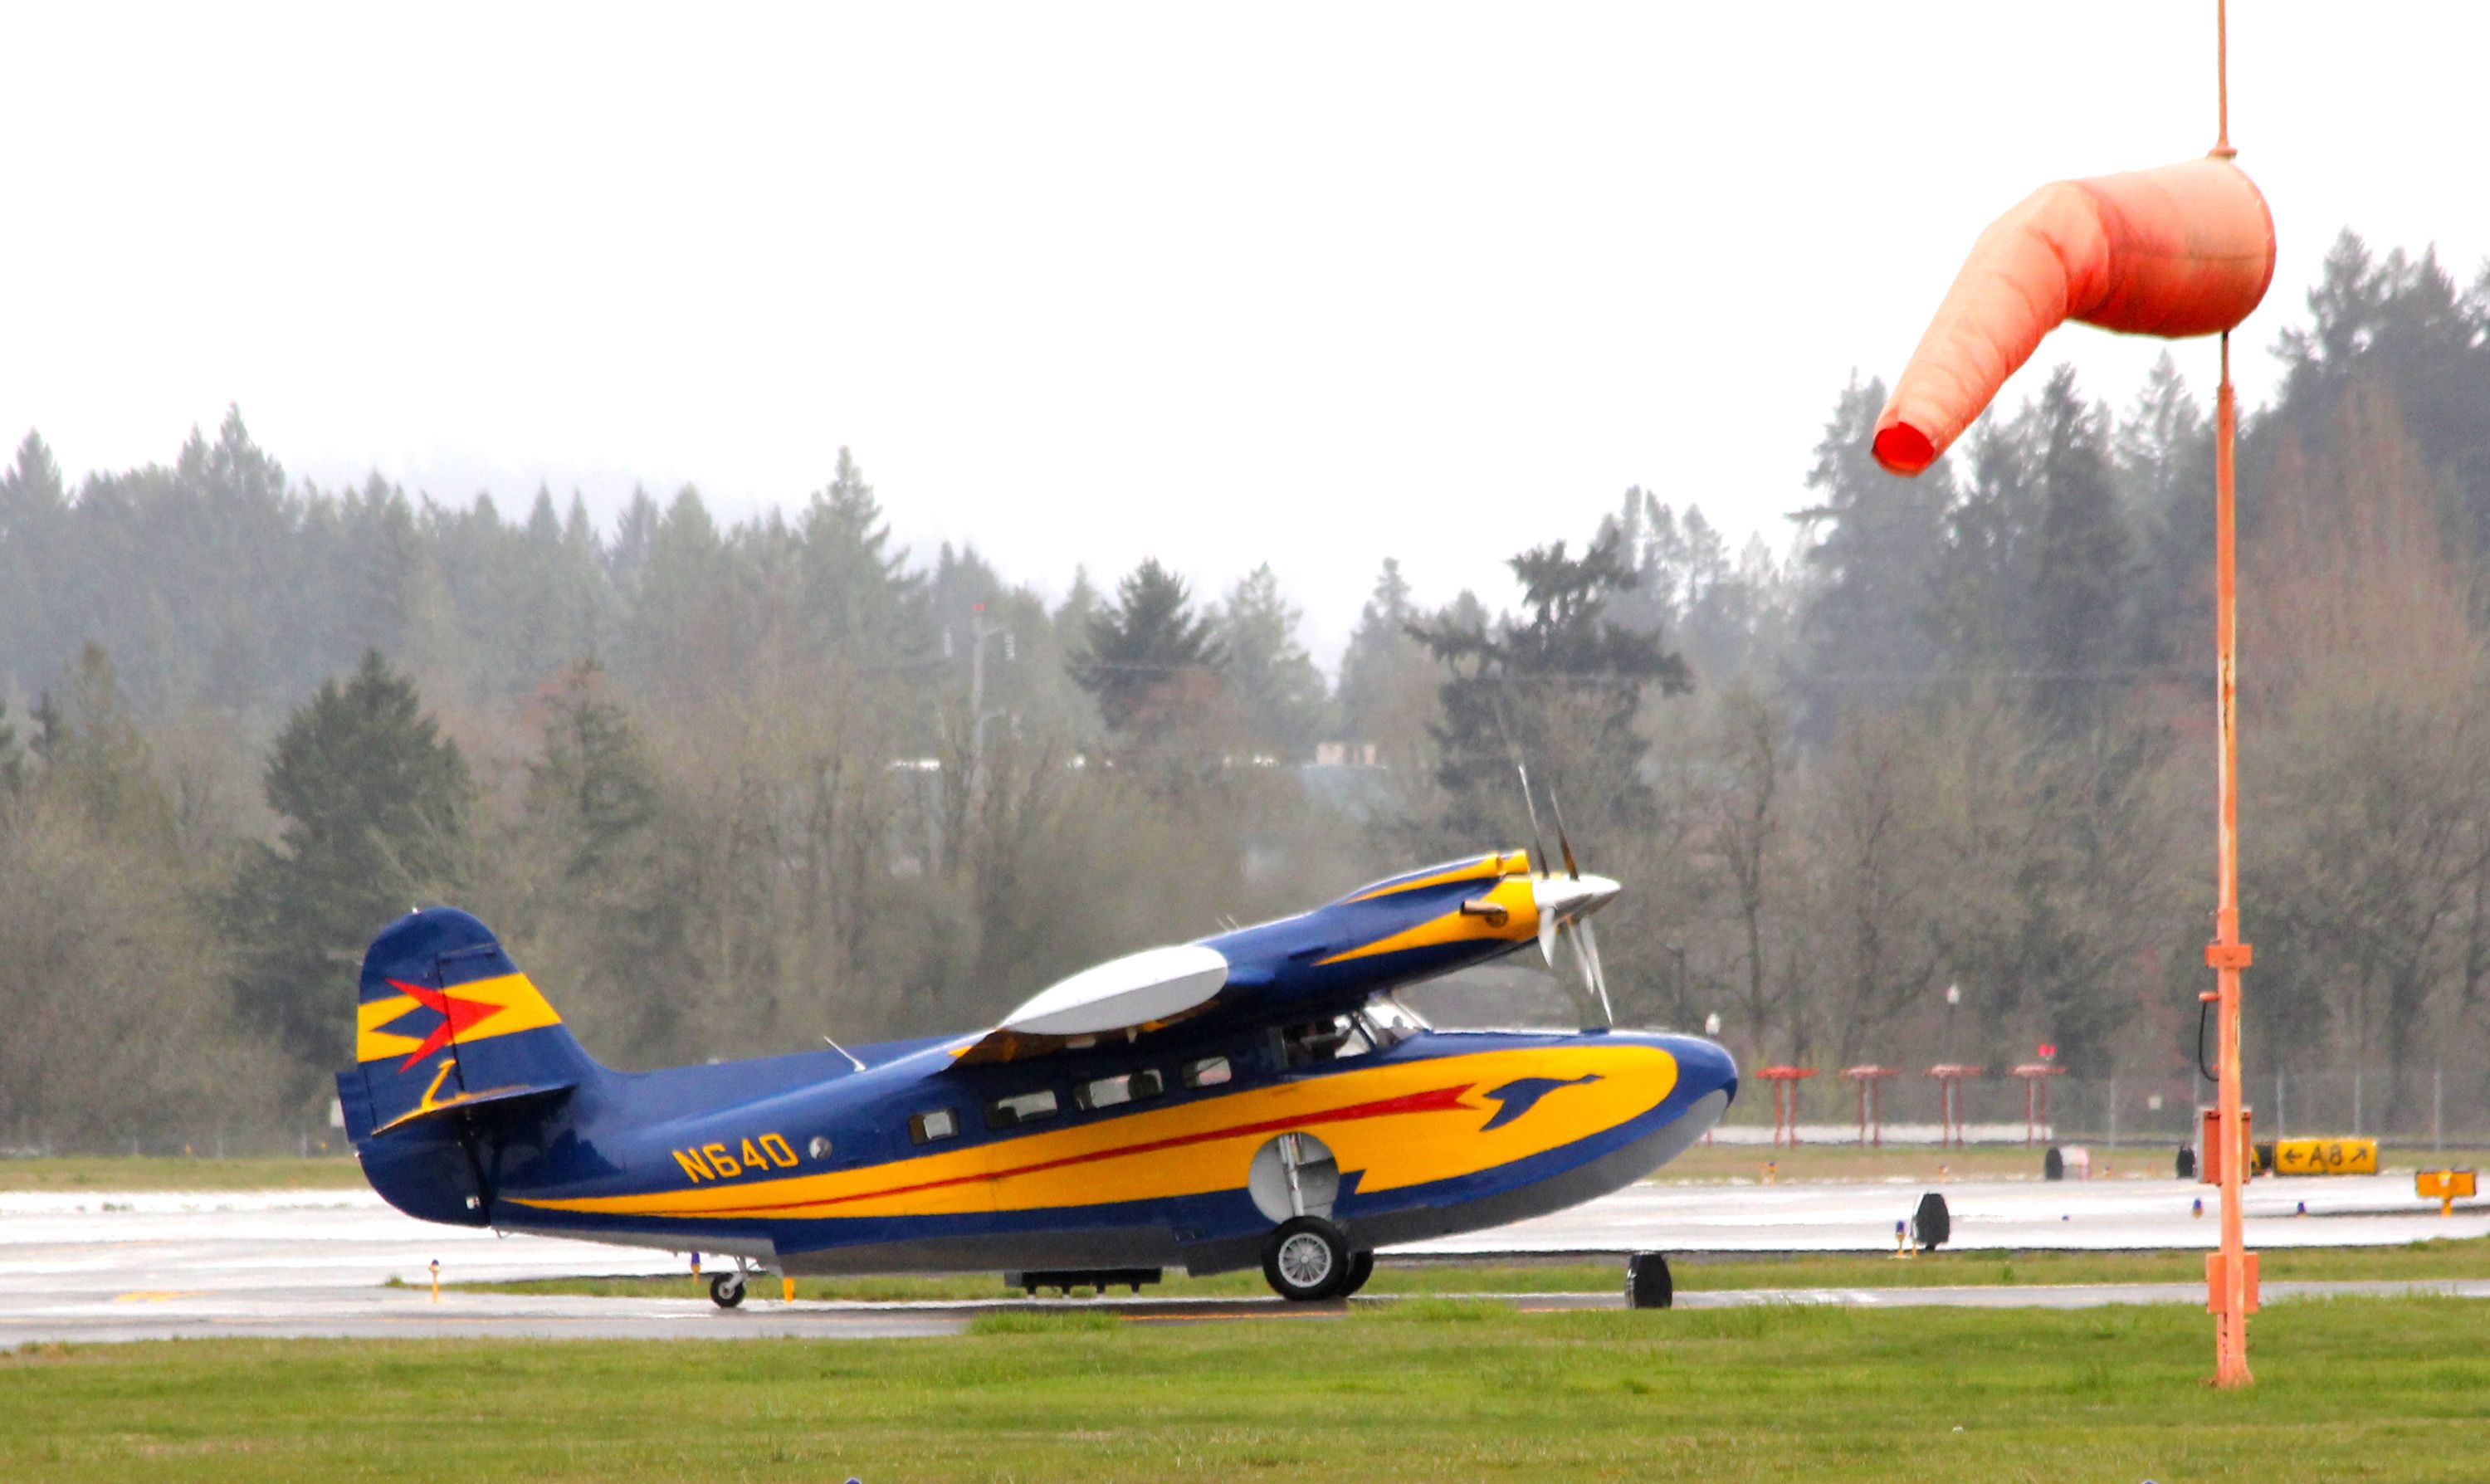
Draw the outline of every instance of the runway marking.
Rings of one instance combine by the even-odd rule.
[[[158,1302],[183,1298],[204,1296],[204,1291],[134,1291],[117,1295],[111,1301],[116,1303]]]

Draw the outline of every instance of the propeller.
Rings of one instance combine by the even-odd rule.
[[[1581,977],[1585,997],[1598,1005],[1603,1030],[1614,1025],[1614,1015],[1590,917],[1622,889],[1615,880],[1580,872],[1562,816],[1561,802],[1551,789],[1550,795],[1566,874],[1558,879],[1549,870],[1526,770],[1517,763],[1532,826],[1534,853],[1541,869],[1531,887],[1539,916],[1538,939],[1545,962],[1554,971],[1560,940],[1569,946]]]

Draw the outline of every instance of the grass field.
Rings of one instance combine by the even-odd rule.
[[[1091,1311],[988,1317],[966,1338],[881,1342],[199,1342],[25,1349],[0,1354],[0,1478],[37,1480],[643,1480],[1473,1479],[1716,1477],[1735,1479],[2478,1479],[2490,1391],[2482,1304],[2407,1299],[2275,1303],[2254,1322],[2256,1388],[2233,1394],[2209,1389],[2210,1321],[2188,1308],[1885,1312],[1802,1307],[1529,1315],[1438,1299],[1334,1318],[1132,1327]]]
[[[1836,1255],[1721,1259],[1680,1256],[1671,1259],[1675,1286],[1682,1291],[2181,1282],[2202,1283],[2205,1262],[2200,1252],[1939,1252],[1906,1261]],[[2426,1242],[2395,1247],[2271,1250],[2260,1255],[2263,1281],[2490,1279],[2490,1238]],[[1478,1294],[1618,1292],[1623,1284],[1619,1264],[1496,1262],[1480,1263],[1387,1262],[1379,1265],[1366,1291],[1374,1295],[1430,1295]],[[994,1274],[798,1279],[797,1297],[810,1300],[891,1301],[992,1298],[1005,1295]],[[481,1292],[642,1297],[700,1297],[705,1292],[688,1277],[579,1277],[449,1286]],[[1261,1297],[1269,1292],[1258,1271],[1193,1279],[1172,1270],[1163,1284],[1144,1290],[1150,1297]],[[764,1278],[753,1290],[762,1298],[778,1297],[776,1283]]]

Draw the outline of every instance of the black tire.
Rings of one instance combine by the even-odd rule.
[[[2053,1146],[2044,1152],[2043,1175],[2045,1180],[2054,1182],[2064,1180],[2066,1171],[2064,1154],[2060,1148]]]
[[[712,1275],[709,1284],[709,1295],[716,1305],[724,1309],[733,1309],[742,1302],[746,1293],[746,1282],[741,1272],[728,1271]]]
[[[1352,1257],[1343,1232],[1329,1221],[1315,1216],[1296,1216],[1276,1227],[1265,1244],[1262,1266],[1269,1286],[1284,1299],[1299,1302],[1324,1301],[1339,1296],[1348,1280]]]
[[[1627,1266],[1627,1298],[1630,1309],[1666,1309],[1673,1306],[1673,1279],[1664,1255],[1656,1252],[1642,1252],[1630,1255]]]
[[[1358,1251],[1351,1254],[1346,1281],[1336,1295],[1343,1298],[1350,1297],[1361,1291],[1371,1277],[1375,1267],[1375,1257],[1373,1251]]]
[[[2197,1178],[2197,1160],[2195,1150],[2190,1147],[2183,1146],[2178,1150],[2175,1163],[2176,1178],[2183,1180],[2191,1180]]]

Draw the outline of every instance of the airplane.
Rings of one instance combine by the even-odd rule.
[[[1196,1276],[1260,1266],[1271,1290],[1293,1302],[1344,1298],[1366,1283],[1377,1249],[1553,1212],[1641,1179],[1715,1125],[1738,1090],[1738,1067],[1720,1045],[1687,1035],[1614,1030],[1589,917],[1618,893],[1617,882],[1578,872],[1568,844],[1561,875],[1516,849],[1392,876],[1301,915],[1112,960],[1053,984],[986,1032],[632,1073],[597,1064],[483,922],[452,907],[418,910],[384,928],[361,968],[355,1064],[337,1074],[341,1109],[366,1178],[395,1208],[424,1220],[725,1257],[709,1295],[732,1309],[750,1276],[1000,1271],[1017,1288],[1140,1285],[1177,1266]],[[1398,1001],[1397,990],[1538,944],[1552,968],[1563,946],[1578,965],[1588,1026],[1577,1033],[1434,1030]]]

